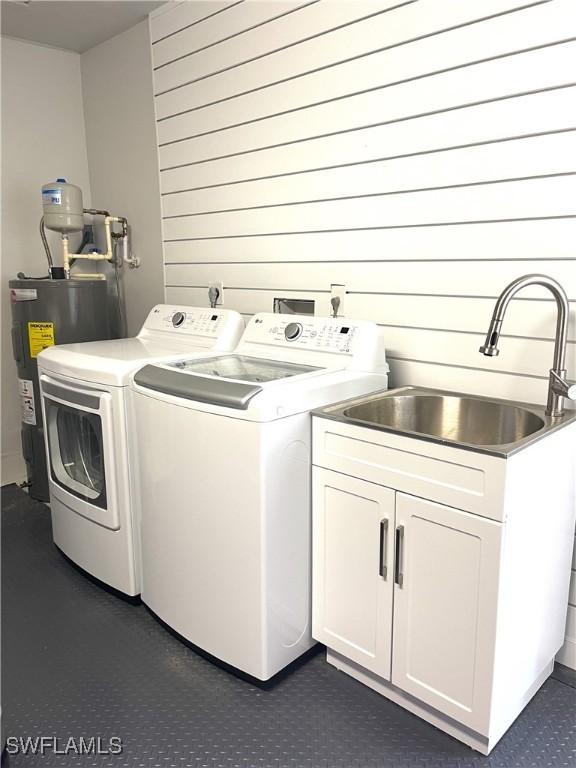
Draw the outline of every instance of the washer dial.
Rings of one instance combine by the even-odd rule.
[[[301,336],[303,329],[302,325],[296,322],[292,322],[287,325],[284,332],[285,338],[288,341],[293,341],[297,339]]]

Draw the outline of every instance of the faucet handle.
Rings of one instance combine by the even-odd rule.
[[[566,385],[566,397],[571,400],[576,401],[576,382],[568,382],[567,380]]]
[[[557,371],[550,369],[550,382],[552,390],[558,395],[562,397],[565,397],[571,400],[576,400],[576,382],[567,381],[565,370]]]

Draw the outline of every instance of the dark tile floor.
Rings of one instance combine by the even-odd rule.
[[[15,737],[57,736],[59,749],[65,751],[68,737],[102,737],[104,747],[112,735],[121,738],[124,750],[118,755],[59,755],[49,748],[43,756],[11,755],[4,759],[6,768],[26,766],[105,766],[139,768],[221,767],[264,768],[540,768],[576,765],[576,687],[568,669],[558,679],[550,678],[489,757],[483,757],[326,664],[320,652],[265,691],[239,679],[202,658],[165,631],[142,604],[130,604],[105,591],[71,566],[52,544],[49,511],[12,485],[2,488],[2,711],[5,734]]]

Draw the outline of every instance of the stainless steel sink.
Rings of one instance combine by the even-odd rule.
[[[352,419],[368,422],[401,430],[416,432],[449,440],[480,445],[500,445],[514,442],[544,427],[544,420],[528,410],[511,405],[453,395],[415,395],[407,394],[385,397],[345,409],[344,415]]]
[[[406,387],[329,407],[319,411],[321,415],[386,431],[402,433],[441,443],[452,443],[464,448],[499,455],[508,455],[576,418],[576,412],[569,412],[562,417],[552,418],[546,415],[543,408],[512,402],[422,388]]]

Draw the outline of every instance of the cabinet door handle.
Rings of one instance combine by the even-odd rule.
[[[380,522],[380,543],[379,574],[385,581],[387,578],[387,570],[386,559],[387,543],[388,519],[382,519]]]
[[[403,556],[404,534],[404,525],[400,525],[396,527],[395,550],[395,575],[394,579],[396,584],[402,589],[404,579],[403,568]]]

